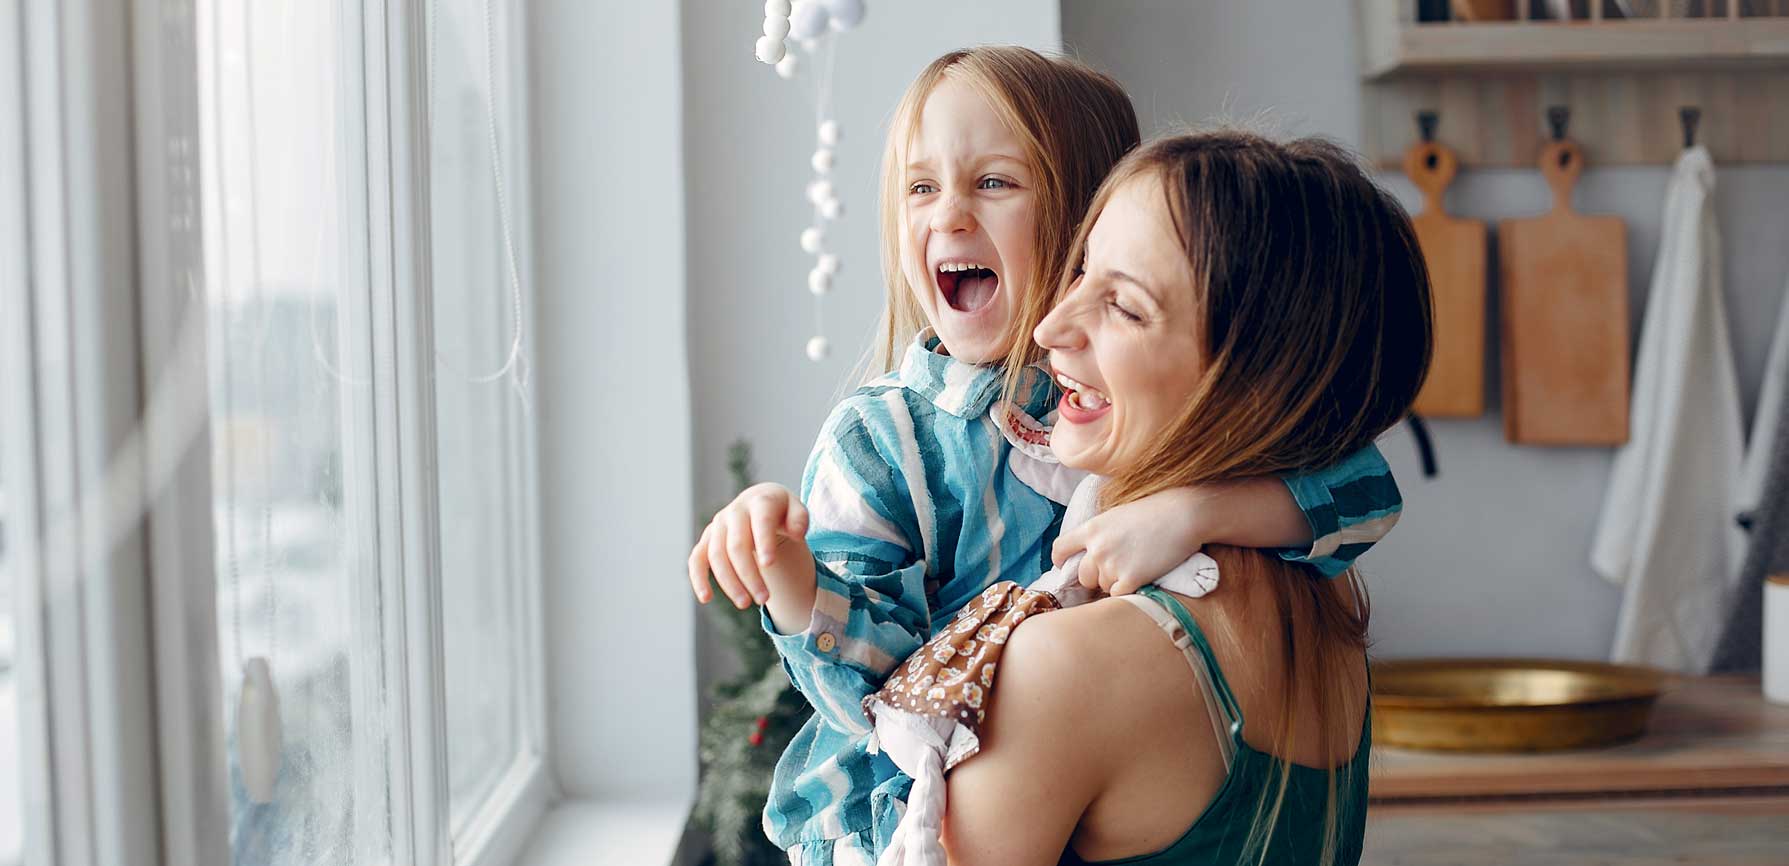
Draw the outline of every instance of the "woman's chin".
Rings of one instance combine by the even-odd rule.
[[[1061,464],[1072,469],[1081,470],[1100,475],[1109,475],[1110,461],[1104,459],[1097,448],[1075,441],[1075,437],[1064,437],[1060,424],[1052,436],[1051,448],[1054,455]]]

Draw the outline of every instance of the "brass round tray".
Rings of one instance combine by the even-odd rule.
[[[1556,750],[1611,745],[1642,736],[1653,706],[1668,679],[1664,673],[1648,668],[1589,662],[1537,659],[1461,659],[1379,661],[1373,665],[1373,740],[1375,744],[1427,750],[1503,752]]]

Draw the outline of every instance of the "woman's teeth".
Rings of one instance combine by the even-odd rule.
[[[1067,394],[1068,398],[1076,407],[1090,411],[1097,411],[1110,405],[1110,400],[1100,392],[1063,374],[1057,374],[1057,381]]]
[[[984,265],[973,263],[946,263],[939,266],[939,271],[948,273],[986,269]]]

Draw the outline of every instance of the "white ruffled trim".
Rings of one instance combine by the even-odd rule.
[[[996,401],[989,409],[990,419],[1012,447],[1008,464],[1015,477],[1041,495],[1059,504],[1067,504],[1080,484],[1091,475],[1087,472],[1062,465],[1048,445],[1051,427],[1009,401]]]

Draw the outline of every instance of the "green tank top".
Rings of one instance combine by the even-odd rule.
[[[1264,791],[1275,792],[1285,761],[1250,747],[1244,740],[1241,711],[1198,624],[1177,599],[1156,587],[1145,587],[1138,596],[1125,596],[1164,627],[1185,653],[1212,706],[1214,723],[1228,727],[1223,751],[1229,758],[1228,774],[1211,802],[1180,839],[1157,853],[1090,864],[1068,849],[1061,862],[1075,866],[1202,866],[1206,864],[1254,864],[1260,857],[1259,849],[1245,852]],[[1329,771],[1292,763],[1283,806],[1267,846],[1265,864],[1315,864],[1323,855],[1324,817]],[[1354,866],[1360,859],[1367,801],[1371,722],[1368,712],[1354,758],[1336,771],[1338,830],[1334,862],[1340,866]]]

